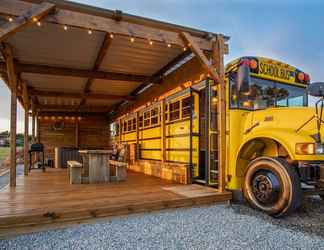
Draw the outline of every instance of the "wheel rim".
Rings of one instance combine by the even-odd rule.
[[[259,171],[253,176],[252,181],[252,192],[256,200],[264,205],[272,205],[278,201],[280,197],[281,188],[280,182],[277,176],[272,172],[268,170],[261,170],[263,171]]]

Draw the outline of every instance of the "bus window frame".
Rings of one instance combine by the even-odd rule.
[[[237,106],[236,104],[233,108],[232,101],[231,97],[232,99],[231,93],[232,95],[231,84],[231,79],[233,79],[233,81],[236,79],[235,74],[236,76],[237,72],[231,72],[227,74],[228,84],[227,82],[228,90],[228,95],[229,105],[228,105],[230,110],[240,110],[251,111],[264,110],[270,108],[279,108],[283,106],[276,106],[278,105],[272,106],[274,107],[259,108],[261,109],[248,108],[240,107],[239,104],[239,98],[237,86],[235,89],[235,94],[237,97]],[[283,84],[283,85],[292,86],[303,89],[306,89],[306,85],[305,87],[295,84],[291,84],[274,80],[271,80],[260,77],[259,78],[256,74],[250,76],[259,79],[268,81],[272,81],[276,87],[276,83]],[[307,96],[306,94],[305,103],[303,106],[299,106],[302,107],[307,107],[309,102],[308,94]],[[275,98],[274,103],[276,104],[277,102],[277,98]],[[295,106],[288,106],[285,108],[293,107]],[[232,76],[234,75],[234,78],[231,78],[231,74]]]

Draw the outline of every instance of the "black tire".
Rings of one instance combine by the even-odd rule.
[[[294,211],[301,206],[302,197],[302,193],[300,181],[298,175],[295,170],[286,160],[279,158],[263,157],[259,157],[249,163],[245,176],[243,191],[245,198],[251,206],[275,217],[279,217],[287,215]]]

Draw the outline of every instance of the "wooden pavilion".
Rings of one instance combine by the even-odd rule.
[[[61,0],[50,0],[46,1],[36,0],[0,0],[0,40],[1,46],[0,73],[11,92],[11,160],[9,193],[22,192],[22,187],[15,189],[16,184],[16,139],[17,101],[21,104],[25,111],[25,143],[24,147],[25,163],[25,176],[20,177],[18,185],[36,184],[36,179],[42,177],[28,176],[28,127],[30,115],[32,119],[32,140],[44,143],[47,155],[53,154],[54,146],[71,146],[87,148],[95,147],[109,148],[109,117],[122,115],[166,92],[189,82],[194,82],[209,77],[221,86],[218,100],[220,108],[219,120],[220,132],[219,141],[220,181],[218,190],[222,200],[230,199],[230,195],[225,190],[224,164],[225,160],[225,127],[224,54],[228,53],[227,36],[153,20],[124,13],[120,11],[112,11]],[[49,124],[61,119],[66,121],[65,130],[58,133]],[[12,206],[18,202],[9,195]],[[0,204],[0,211],[4,205]]]

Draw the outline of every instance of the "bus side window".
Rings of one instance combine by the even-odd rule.
[[[132,118],[134,119],[131,121],[133,121],[132,128],[133,131],[136,130],[136,118]]]
[[[125,121],[123,126],[124,130],[124,132],[127,132],[127,122]]]
[[[169,120],[172,121],[176,120],[180,118],[180,101],[176,101],[176,102],[170,104],[169,107],[170,108],[169,113]]]
[[[187,97],[183,99],[182,100],[182,118],[185,118],[190,117],[191,109],[191,96],[190,96],[188,97]]]
[[[155,125],[158,124],[158,108],[155,108],[151,110],[151,125]]]
[[[142,128],[143,126],[143,115],[139,116],[139,128]]]
[[[144,127],[146,127],[150,126],[150,111],[146,111],[144,114]]]
[[[169,105],[167,104],[165,104],[165,111],[164,109],[165,115],[164,113],[165,117],[165,121],[168,121],[168,117],[169,111],[168,109]]]
[[[128,123],[127,130],[130,131],[132,130],[132,120],[128,120],[127,125]]]

